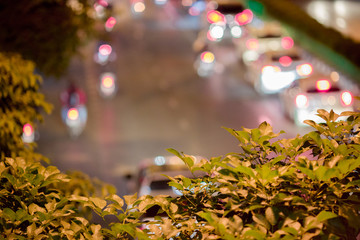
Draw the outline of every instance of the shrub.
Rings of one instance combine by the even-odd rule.
[[[359,175],[360,165],[359,128],[360,114],[355,112],[344,112],[340,116],[348,116],[347,121],[337,121],[339,115],[319,109],[318,115],[324,119],[324,123],[318,124],[312,121],[305,121],[316,130],[292,139],[280,139],[281,133],[274,133],[271,126],[265,122],[255,129],[244,128],[240,131],[226,128],[239,142],[240,152],[203,160],[195,164],[191,156],[169,148],[169,151],[181,158],[192,172],[200,171],[204,173],[201,178],[187,178],[183,176],[170,177],[170,185],[182,192],[182,196],[174,198],[162,195],[137,197],[137,195],[119,197],[111,189],[105,190],[101,196],[94,195],[96,188],[91,187],[89,180],[81,175],[70,175],[61,173],[55,166],[44,167],[40,162],[27,161],[23,158],[6,158],[0,164],[0,239],[178,239],[351,239],[355,239],[360,230],[360,204]],[[92,223],[87,215],[90,210],[98,215],[106,221],[108,217],[113,217],[106,227]],[[142,216],[150,209],[157,210],[155,218],[147,222],[142,222]]]
[[[204,178],[192,179],[181,176],[171,179],[170,185],[175,187],[183,193],[182,197],[174,198],[159,195],[157,199],[149,197],[141,200],[137,206],[142,210],[156,204],[160,207],[159,213],[164,211],[168,217],[155,219],[149,223],[146,231],[152,239],[293,239],[355,239],[360,230],[360,204],[359,177],[360,153],[358,129],[359,113],[343,112],[341,116],[349,116],[348,121],[336,121],[339,115],[320,110],[318,115],[324,119],[324,123],[318,124],[312,121],[306,122],[316,130],[303,136],[290,139],[279,139],[280,133],[275,134],[270,125],[265,122],[255,129],[244,129],[240,131],[226,129],[240,141],[241,153],[232,153],[224,157],[215,157],[196,164],[190,156],[173,150],[169,150],[181,158],[192,172],[201,171],[207,174]]]

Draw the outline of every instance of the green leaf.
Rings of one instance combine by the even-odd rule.
[[[124,200],[120,197],[118,195],[112,194],[114,195],[110,195],[110,196],[106,198],[109,200],[115,203],[115,204],[118,208],[122,208],[124,204]]]
[[[5,208],[4,210],[3,208],[3,213],[5,216],[7,218],[11,221],[15,221],[16,217],[16,213],[11,209],[9,208]]]
[[[327,181],[334,177],[338,177],[338,171],[335,170],[337,169],[327,167],[325,166],[320,166],[315,170],[315,174],[318,180],[323,181]]]
[[[255,176],[253,172],[252,168],[243,166],[239,166],[235,168],[234,171],[242,173],[254,178],[255,178]]]
[[[118,234],[124,235],[124,233],[127,233],[133,237],[135,237],[136,230],[136,226],[133,224],[126,224],[116,223],[111,226],[111,230],[117,234],[114,234],[115,237]]]
[[[332,212],[326,211],[321,211],[316,217],[318,221],[322,222],[332,218],[334,218],[338,217],[338,215]]]
[[[245,232],[244,236],[248,237],[252,237],[256,239],[261,240],[265,239],[265,234],[263,233],[259,230],[249,230]]]
[[[265,215],[267,220],[270,224],[274,226],[275,224],[276,226],[277,221],[277,217],[273,207],[268,207],[265,211]]]
[[[124,195],[123,197],[127,206],[132,206],[137,199],[137,193],[132,194],[134,195]]]

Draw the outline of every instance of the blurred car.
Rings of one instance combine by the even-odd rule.
[[[240,38],[242,35],[243,30],[243,26],[251,22],[253,15],[252,10],[245,8],[243,4],[239,1],[235,0],[218,0],[216,1],[210,1],[209,6],[210,6],[206,14],[206,19],[209,24],[207,37],[208,36],[209,40],[214,41],[219,41],[225,38],[227,39]]]
[[[300,48],[293,48],[289,50],[279,51],[268,51],[260,55],[257,60],[248,65],[247,70],[247,79],[260,94],[274,94],[278,93],[291,85],[291,83],[297,79],[304,78],[310,76],[313,70],[310,63],[302,57]]]
[[[175,188],[168,185],[170,181],[166,176],[175,177],[181,175],[189,178],[193,178],[197,176],[192,173],[181,159],[175,156],[156,156],[155,158],[151,158],[143,160],[139,165],[138,182],[138,192],[139,196],[148,195],[154,196],[159,195],[168,195],[174,197],[181,195],[181,193]],[[199,156],[193,156],[195,162],[203,159]]]
[[[286,116],[293,120],[299,126],[304,125],[303,120],[312,120],[319,123],[324,121],[316,115],[318,109],[323,109],[327,111],[333,110],[335,113],[339,114],[344,111],[354,111],[354,101],[353,92],[346,87],[342,83],[341,79],[333,76],[339,76],[335,74],[314,74],[307,78],[297,80],[292,83],[292,85],[280,94],[280,99]],[[340,120],[344,118],[339,118]]]
[[[260,21],[263,23],[258,26],[253,23],[246,27],[243,34],[243,38],[235,43],[237,54],[242,61],[246,64],[250,62],[254,61],[263,53],[270,51],[280,51],[292,49],[294,45],[294,42],[292,38],[286,34],[279,22],[273,21],[268,21],[264,22],[260,20],[254,22]]]

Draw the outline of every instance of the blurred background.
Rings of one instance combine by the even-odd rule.
[[[261,16],[261,8],[249,8],[254,1],[168,0],[98,0],[93,4],[96,22],[95,27],[99,34],[81,49],[81,56],[74,57],[66,74],[59,78],[45,77],[42,90],[47,100],[54,105],[52,114],[46,116],[37,133],[38,151],[47,157],[63,171],[79,170],[116,186],[119,195],[128,194],[134,191],[132,184],[138,171],[139,165],[144,159],[172,155],[166,150],[171,147],[183,153],[211,158],[240,151],[237,140],[222,127],[240,130],[244,128],[255,128],[265,121],[273,127],[274,132],[285,131],[280,137],[291,138],[310,132],[312,128],[302,124],[302,119],[312,119],[318,108],[345,110],[354,109],[356,104],[354,98],[358,93],[358,80],[325,57],[321,48],[306,48],[306,40],[295,37],[301,35],[286,27],[286,23],[267,16]],[[292,2],[323,26],[335,29],[356,42],[360,41],[360,1],[312,1],[298,0]],[[83,128],[75,134],[71,134],[71,128],[62,119],[61,93],[68,87],[70,81],[85,91],[87,115]],[[310,78],[305,84],[297,80]]]

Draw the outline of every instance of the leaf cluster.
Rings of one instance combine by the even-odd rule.
[[[176,187],[183,195],[174,199],[168,196],[143,196],[137,199],[137,195],[119,197],[111,190],[103,191],[100,197],[95,195],[92,186],[80,187],[84,180],[90,184],[82,175],[62,175],[56,167],[43,167],[39,162],[35,163],[19,158],[12,159],[7,158],[0,165],[1,197],[0,225],[3,238],[24,239],[36,236],[40,239],[47,234],[52,239],[89,239],[232,239],[355,239],[360,230],[360,212],[359,168],[360,164],[359,131],[359,113],[347,112],[341,114],[349,118],[345,121],[337,121],[339,115],[319,109],[318,115],[324,119],[324,123],[306,122],[317,130],[292,139],[279,139],[280,133],[274,133],[271,126],[264,121],[258,128],[239,131],[226,129],[239,140],[240,153],[231,153],[224,157],[214,157],[209,160],[203,159],[196,163],[191,156],[169,149],[173,153],[182,159],[192,173],[203,172],[196,178],[188,178],[183,176],[169,177],[171,186]],[[110,216],[116,217],[106,228],[91,223],[84,217],[88,208],[104,219]],[[155,218],[145,222],[141,217],[155,207],[156,211]]]
[[[37,123],[43,121],[42,112],[50,113],[53,106],[46,102],[44,95],[39,91],[42,80],[40,76],[34,73],[34,66],[33,62],[25,60],[17,54],[6,54],[0,53],[0,130],[0,157],[2,161],[6,157],[25,157],[33,159],[46,159],[34,152],[35,143],[25,144],[22,140],[22,129],[25,124],[30,123],[35,130]]]
[[[271,126],[264,121],[258,128],[238,130],[226,129],[239,140],[241,152],[230,154],[224,157],[216,157],[196,163],[187,155],[171,150],[184,161],[192,172],[201,171],[206,174],[202,178],[190,179],[185,177],[171,178],[170,185],[176,187],[184,195],[173,199],[167,199],[168,203],[160,210],[168,215],[149,223],[148,232],[151,239],[355,239],[360,231],[360,201],[359,178],[360,154],[358,129],[359,123],[359,113],[345,111],[341,116],[349,116],[347,121],[337,121],[339,115],[319,109],[318,114],[325,122],[318,124],[312,121],[306,122],[317,130],[292,139],[279,139],[279,133],[274,133]]]

